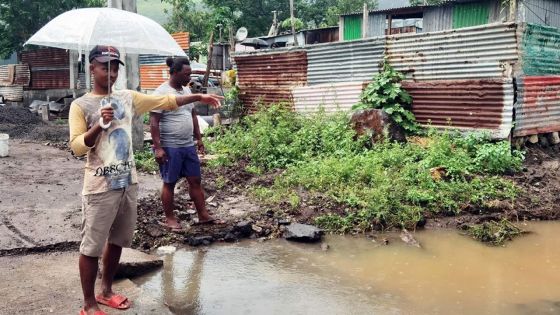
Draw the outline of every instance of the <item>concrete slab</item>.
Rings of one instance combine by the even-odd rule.
[[[78,252],[66,253],[43,254],[22,256],[0,257],[0,297],[0,313],[5,314],[77,314],[82,306],[82,296],[78,270]],[[125,315],[138,314],[172,314],[167,307],[157,302],[148,292],[144,292],[130,280],[126,279],[116,282],[114,288],[116,292],[123,293],[133,301],[133,306],[128,311],[117,311],[103,307],[108,314],[121,314]]]
[[[116,277],[119,278],[131,278],[143,275],[147,273],[163,266],[163,260],[156,256],[152,255],[146,254],[137,250],[125,248],[122,253],[120,262]]]

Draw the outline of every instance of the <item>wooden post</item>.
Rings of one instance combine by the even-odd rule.
[[[363,7],[362,27],[362,38],[367,38],[368,36],[368,28],[369,16],[367,4],[368,3],[364,2]]]
[[[388,28],[387,35],[391,35],[392,33],[392,14],[389,14],[388,23]]]
[[[510,0],[509,3],[509,14],[508,21],[513,22],[517,20],[517,0]]]
[[[341,16],[339,18],[339,41],[344,41],[344,18],[345,17]]]
[[[203,78],[203,83],[202,81],[203,87],[207,87],[209,78],[212,60],[213,48],[214,34],[213,30],[210,35],[210,40],[209,44],[208,55],[207,66],[205,74]]]

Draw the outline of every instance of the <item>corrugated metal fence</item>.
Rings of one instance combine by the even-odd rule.
[[[437,127],[450,127],[471,130],[489,130],[498,138],[505,138],[512,134],[518,136],[555,131],[560,131],[560,67],[556,61],[560,59],[560,30],[536,25],[520,25],[509,23],[500,23],[455,30],[416,34],[395,35],[364,40],[307,46],[301,51],[264,51],[254,54],[238,54],[234,56],[237,65],[242,101],[249,106],[260,99],[264,104],[284,100],[293,101],[297,111],[307,113],[323,109],[328,112],[348,109],[359,100],[360,94],[368,82],[378,70],[379,63],[384,57],[398,70],[407,74],[403,85],[413,97],[413,111],[420,123]]]
[[[517,101],[515,105],[515,114],[516,122],[514,130],[514,136],[521,136],[560,131],[560,62],[560,29],[532,24],[523,24],[522,29],[523,34],[520,46],[520,74],[517,80]]]
[[[523,26],[523,35],[520,50],[522,71],[524,75],[549,75],[560,74],[560,29],[556,28],[533,24],[527,24]]]
[[[306,47],[307,51],[308,66],[307,68],[309,85],[334,82],[370,80],[374,74],[378,72],[379,64],[383,59],[385,45],[384,38],[377,38],[365,40],[324,44],[318,45],[311,45]]]
[[[266,104],[277,102],[286,102],[293,105],[292,92],[292,88],[299,86],[303,86],[307,84],[307,68],[308,64],[306,50],[294,50],[279,52],[260,52],[247,55],[239,55],[235,57],[235,61],[238,71],[238,84],[240,88],[240,98],[249,112],[256,110],[256,104],[261,102]]]
[[[518,58],[517,50],[516,29],[515,24],[495,24],[482,27],[465,28],[458,30],[408,35],[388,36],[387,41],[387,57],[395,69],[406,74],[408,79],[417,80],[442,80],[451,79],[455,80],[475,78],[491,78],[512,76],[508,71]]]

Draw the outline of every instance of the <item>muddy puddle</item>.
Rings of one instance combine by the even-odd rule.
[[[560,314],[560,222],[532,223],[523,228],[535,232],[518,239],[503,248],[487,247],[453,231],[426,231],[415,234],[423,247],[415,248],[396,242],[384,247],[364,238],[332,236],[325,239],[331,248],[324,252],[319,245],[304,245],[275,240],[264,243],[244,242],[232,245],[220,245],[201,250],[179,250],[175,254],[164,256],[165,269],[136,280],[143,290],[165,304],[176,314]]]

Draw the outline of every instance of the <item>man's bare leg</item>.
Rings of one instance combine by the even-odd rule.
[[[112,244],[107,243],[104,252],[102,260],[103,260],[102,279],[102,293],[105,298],[111,298],[112,295],[114,295],[112,288],[113,280],[117,270],[121,255],[122,251],[122,247]]]
[[[98,269],[98,257],[91,257],[81,254],[79,258],[79,266],[80,276],[82,288],[84,299],[84,309],[88,314],[92,314],[96,311],[100,310],[95,298],[95,283],[97,275]]]
[[[174,208],[174,193],[175,183],[164,183],[162,189],[161,198],[166,219],[166,224],[169,228],[174,229],[180,229],[181,227],[178,221],[173,212]]]
[[[199,220],[199,222],[206,222],[214,220],[209,214],[207,210],[206,205],[205,198],[201,183],[201,177],[188,176],[187,179],[189,187],[189,194],[195,205]]]

